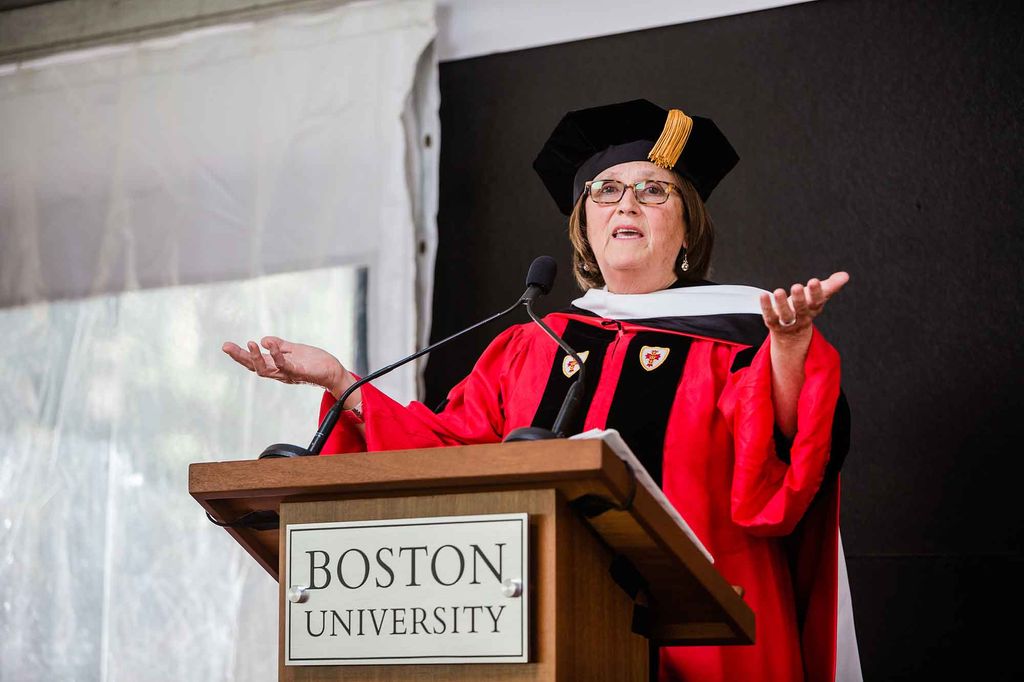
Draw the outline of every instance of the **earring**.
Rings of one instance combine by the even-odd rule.
[[[590,268],[588,264],[584,263],[582,265],[582,269],[587,272],[591,271],[590,270]]]
[[[686,254],[684,254],[684,257],[679,266],[681,271],[686,272],[689,268],[688,259]]]

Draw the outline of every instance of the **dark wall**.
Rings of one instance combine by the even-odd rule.
[[[433,335],[436,340],[508,304],[523,290],[522,279],[533,256],[548,253],[560,260],[561,281],[544,305],[560,308],[573,298],[564,222],[531,169],[532,159],[557,120],[566,110],[639,97],[715,118],[743,159],[708,202],[718,230],[713,280],[774,288],[846,268],[852,282],[829,307],[819,326],[844,356],[844,383],[854,415],[853,447],[843,474],[843,527],[865,679],[1016,679],[1024,670],[1012,652],[1023,604],[1016,582],[1023,570],[1019,478],[1023,419],[1016,398],[1024,384],[1021,326],[1024,193],[1022,11],[1020,2],[937,2],[930,0],[825,0],[766,11],[441,65],[441,194]],[[427,367],[428,401],[436,402],[465,374],[497,328],[434,354]]]

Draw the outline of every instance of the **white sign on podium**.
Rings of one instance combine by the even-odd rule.
[[[503,663],[528,661],[528,524],[527,513],[301,524],[286,526],[286,582],[289,598],[286,606],[285,665],[363,665],[453,663]]]

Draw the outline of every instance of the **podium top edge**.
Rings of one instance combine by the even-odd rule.
[[[196,462],[189,465],[189,493],[198,500],[246,497],[286,497],[290,494],[320,494],[333,491],[341,492],[382,490],[390,494],[405,489],[460,487],[470,488],[519,482],[532,484],[576,478],[590,478],[622,468],[621,462],[602,440],[558,440],[474,445],[344,454],[314,457]]]

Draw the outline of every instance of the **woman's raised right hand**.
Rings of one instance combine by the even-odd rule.
[[[232,342],[225,342],[222,347],[223,351],[239,364],[261,376],[292,384],[310,384],[325,388],[337,399],[356,380],[336,357],[321,348],[287,341],[273,336],[261,338],[260,345],[269,352],[264,354],[254,341],[247,342],[247,350]],[[358,402],[357,396],[352,396],[347,402]]]

